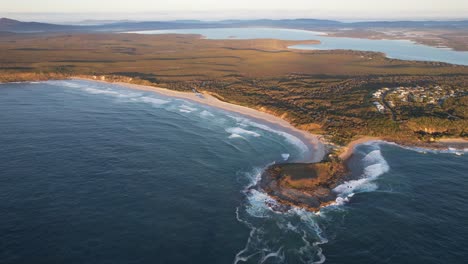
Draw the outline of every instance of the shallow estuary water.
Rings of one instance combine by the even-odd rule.
[[[436,61],[462,65],[468,65],[468,52],[456,51],[446,48],[439,48],[418,44],[408,40],[377,40],[353,38],[335,37],[330,37],[323,33],[303,30],[274,28],[213,28],[209,29],[186,29],[164,30],[139,31],[133,33],[148,34],[166,34],[170,33],[183,34],[199,34],[209,39],[265,39],[298,40],[319,40],[321,44],[306,44],[294,45],[290,47],[294,49],[313,50],[333,50],[337,49],[346,50],[371,51],[384,53],[390,58],[406,60],[427,61]]]

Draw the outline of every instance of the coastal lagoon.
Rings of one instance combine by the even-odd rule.
[[[372,142],[358,146],[349,164],[356,179],[334,189],[341,195],[336,204],[323,209],[318,215],[297,208],[281,213],[272,211],[267,204],[276,203],[263,193],[251,189],[265,167],[273,163],[304,160],[307,146],[296,137],[269,124],[240,115],[189,101],[116,85],[89,81],[67,80],[32,83],[0,84],[0,242],[0,263],[313,263],[441,263],[461,263],[468,258],[468,193],[468,157],[450,150],[445,153],[408,149],[380,142]]]
[[[209,39],[270,39],[293,40],[319,40],[321,44],[304,44],[289,46],[293,49],[312,50],[333,50],[337,49],[346,50],[369,51],[380,52],[385,53],[387,57],[396,59],[422,61],[435,61],[461,65],[468,65],[468,52],[457,51],[447,48],[438,48],[420,44],[407,40],[378,40],[338,37],[331,37],[321,32],[291,29],[271,28],[210,28],[206,29],[185,29],[163,30],[138,31],[129,33],[150,34],[198,34]]]

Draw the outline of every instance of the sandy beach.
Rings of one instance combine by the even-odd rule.
[[[73,77],[72,80],[83,80],[108,83],[114,84],[134,89],[154,92],[163,95],[183,99],[210,106],[220,109],[241,114],[250,118],[273,126],[273,128],[279,129],[297,137],[306,144],[309,149],[309,152],[304,162],[317,162],[322,161],[326,153],[325,144],[322,136],[312,134],[306,131],[298,129],[285,120],[273,115],[250,108],[225,102],[222,101],[206,93],[202,93],[202,97],[192,92],[183,92],[171,90],[164,88],[120,82],[102,81],[89,78],[77,77]]]
[[[468,144],[468,140],[461,138],[443,138],[445,139],[441,139],[438,141],[442,143],[446,143],[463,144]]]
[[[346,160],[349,158],[350,158],[354,151],[354,148],[358,145],[371,141],[377,140],[381,140],[381,138],[375,137],[363,136],[365,137],[362,137],[349,143],[345,148],[344,146],[342,152],[339,156],[342,160]]]

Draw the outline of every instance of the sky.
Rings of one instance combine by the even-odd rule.
[[[0,0],[0,16],[8,17],[25,20],[40,20],[44,21],[63,20],[98,19],[163,20],[182,19],[197,19],[208,20],[231,19],[267,18],[320,18],[344,20],[381,20],[412,19],[416,20],[427,19],[468,19],[468,0],[228,0],[92,0]]]

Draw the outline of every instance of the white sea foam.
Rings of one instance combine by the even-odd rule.
[[[282,157],[284,161],[287,161],[289,159],[290,155],[289,153],[288,153],[281,154]]]
[[[143,97],[134,98],[134,101],[148,103],[153,105],[154,106],[160,106],[166,104],[170,102],[169,100],[165,100],[152,97],[145,96],[141,96]]]
[[[206,110],[204,110],[200,112],[200,116],[204,118],[208,118],[213,117],[215,116],[210,112]]]
[[[247,127],[249,126],[257,128],[266,131],[276,134],[284,138],[286,141],[295,146],[303,153],[308,153],[309,149],[305,143],[302,140],[295,136],[286,132],[274,129],[266,125],[255,122],[243,117],[233,116],[231,115],[230,117],[237,121],[238,124],[243,127]],[[316,155],[318,157],[322,155]]]
[[[374,181],[381,175],[389,171],[390,167],[384,158],[381,153],[380,147],[378,142],[372,144],[378,148],[368,153],[362,160],[364,167],[364,169],[360,179],[347,181],[333,189],[334,192],[338,193],[338,197],[336,200],[335,205],[341,205],[349,201],[349,200],[355,193],[360,192],[366,192],[375,191],[378,187]]]
[[[244,137],[238,134],[232,134],[227,138],[231,139],[235,139],[237,138],[242,139],[246,139]]]
[[[236,254],[235,258],[233,262],[235,264],[236,264],[242,261],[242,262],[246,262],[247,261],[251,258],[259,253],[258,251],[253,253],[246,256],[242,256],[250,250],[250,247],[252,243],[252,239],[256,236],[255,235],[258,231],[258,229],[254,227],[251,223],[245,220],[244,220],[240,217],[239,208],[237,208],[236,211],[236,219],[250,228],[249,236],[247,240],[247,242],[244,248]]]
[[[419,147],[413,147],[400,145],[393,142],[379,141],[380,143],[385,144],[396,146],[404,149],[413,151],[424,154],[430,153],[433,154],[448,154],[463,155],[468,152],[468,148],[461,149],[457,148],[449,147],[446,149],[434,149]]]
[[[382,155],[380,148],[381,144],[393,145],[404,149],[413,151],[424,154],[428,153],[435,154],[448,154],[463,155],[468,152],[468,148],[463,150],[450,147],[444,150],[439,150],[417,147],[402,146],[392,142],[380,141],[372,141],[361,144],[376,148],[376,149],[368,153],[362,160],[364,169],[360,179],[347,181],[336,187],[333,191],[337,193],[338,197],[333,205],[341,205],[349,202],[351,197],[353,197],[355,193],[364,192],[369,192],[377,190],[379,186],[374,182],[379,176],[389,171],[390,167]]]
[[[285,257],[283,251],[282,253],[283,247],[280,247],[277,251],[273,252],[271,252],[263,256],[259,263],[264,263],[270,258],[277,258],[280,263],[284,261]]]
[[[182,112],[186,113],[190,113],[194,111],[198,110],[198,109],[185,104],[184,104],[180,106],[179,111]]]
[[[262,173],[263,173],[266,167],[262,169],[260,168],[256,168],[251,172],[246,174],[250,182],[245,189],[244,192],[246,194],[248,202],[246,206],[246,210],[248,214],[254,217],[260,218],[267,217],[272,211],[268,204],[276,204],[277,202],[265,193],[251,188],[256,185],[260,181]],[[267,165],[269,166],[274,163]]]
[[[81,88],[85,86],[79,84],[75,82],[65,81],[51,81],[53,82],[49,82],[54,85],[63,86],[71,88]]]
[[[134,98],[139,97],[143,94],[139,93],[122,90],[117,90],[103,86],[100,84],[88,83],[84,83],[69,81],[49,81],[53,85],[71,88],[75,88],[91,94],[100,94],[107,95],[120,98]]]
[[[247,199],[245,205],[236,209],[236,214],[237,220],[250,228],[250,233],[244,248],[235,255],[234,263],[254,262],[257,263],[286,263],[287,260],[292,263],[324,263],[325,257],[320,246],[329,241],[322,235],[322,231],[317,222],[318,217],[315,214],[299,208],[293,208],[285,212],[279,212],[272,209],[270,205],[278,203],[266,194],[251,187],[257,184],[264,169],[255,168],[252,172],[244,174],[250,182],[244,191]],[[294,247],[287,243],[283,243],[284,240],[278,238],[278,233],[286,239],[298,239],[303,241],[303,245],[294,245]],[[264,230],[263,227],[267,227],[268,231]]]
[[[320,264],[325,262],[326,258],[320,245],[328,243],[328,239],[324,237],[323,232],[317,222],[317,214],[307,211],[301,208],[293,208],[291,211],[300,218],[302,223],[304,223],[307,228],[306,230],[297,228],[296,229],[298,233],[300,231],[302,242],[303,240],[304,244],[298,251],[302,256],[309,256],[314,255],[319,260],[308,262],[306,263],[315,263]],[[316,237],[312,238],[314,241],[312,244],[308,241],[311,240],[310,235],[314,235]],[[312,251],[313,248],[316,251]]]
[[[246,210],[249,214],[249,215],[257,218],[261,218],[268,217],[272,212],[272,210],[268,204],[273,205],[273,204],[277,204],[276,200],[272,199],[271,197],[264,193],[256,190],[251,190],[247,197],[248,201],[248,204]]]
[[[98,89],[90,87],[85,87],[87,88],[82,89],[86,92],[93,94],[103,94],[115,96],[117,96],[119,97],[124,95],[116,91],[105,89]]]
[[[244,129],[240,127],[230,127],[232,128],[227,128],[226,131],[227,132],[231,134],[230,137],[243,136],[249,136],[258,137],[262,136],[258,133],[248,130]]]

